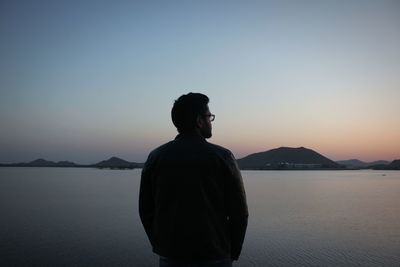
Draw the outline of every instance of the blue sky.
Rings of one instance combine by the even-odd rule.
[[[170,110],[174,100],[185,92],[204,92],[211,98],[210,109],[216,115],[213,138],[209,141],[228,147],[237,157],[282,146],[304,146],[313,149],[334,160],[353,158],[367,160],[400,158],[400,109],[398,103],[400,96],[400,3],[396,1],[56,1],[0,1],[0,122],[0,162],[28,161],[41,157],[52,160],[70,160],[81,163],[92,163],[114,155],[133,161],[144,161],[149,151],[174,137],[176,132],[170,120]]]

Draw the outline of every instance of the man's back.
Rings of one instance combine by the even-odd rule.
[[[150,153],[142,172],[139,201],[139,211],[142,222],[153,248],[154,252],[160,255],[160,266],[183,266],[179,263],[194,263],[198,266],[210,266],[219,267],[232,266],[232,260],[238,260],[246,231],[248,214],[245,193],[241,176],[235,159],[230,151],[224,148],[208,143],[205,138],[212,138],[212,123],[216,116],[211,113],[208,106],[209,98],[205,95],[197,93],[190,93],[181,96],[175,101],[171,111],[172,122],[180,134],[174,140],[161,146]]]
[[[197,134],[180,135],[174,140],[156,149],[150,154],[143,170],[140,194],[140,214],[146,231],[152,244],[154,252],[162,256],[174,259],[187,260],[207,260],[227,258],[237,259],[239,256],[247,223],[247,208],[242,180],[234,158],[229,150],[209,143],[201,136]]]

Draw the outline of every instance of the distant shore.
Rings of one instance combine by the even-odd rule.
[[[237,160],[240,170],[272,170],[276,171],[285,170],[361,170],[365,169],[382,170],[400,170],[400,158],[391,162],[383,160],[379,160],[371,162],[364,162],[357,159],[334,161],[311,149],[303,147],[291,148],[293,147],[281,147],[270,150],[251,154],[243,158]],[[63,161],[55,162],[46,160],[41,158],[27,163],[18,163],[0,164],[0,167],[57,167],[80,168],[118,169],[134,169],[143,167],[144,163],[131,162],[114,156],[108,159],[92,164],[79,164],[69,161]]]

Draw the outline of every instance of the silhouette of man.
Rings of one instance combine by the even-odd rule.
[[[248,212],[245,193],[241,175],[234,157],[230,151],[222,147],[210,143],[205,140],[212,136],[212,125],[215,115],[211,114],[208,106],[209,98],[205,95],[197,93],[189,93],[180,97],[175,101],[171,113],[173,122],[179,133],[175,139],[157,148],[150,153],[142,171],[139,200],[139,211],[141,220],[154,252],[160,256],[160,267],[195,266],[210,266],[219,267],[232,266],[232,261],[237,260],[240,254],[247,226]]]

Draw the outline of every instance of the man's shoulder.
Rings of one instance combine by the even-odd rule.
[[[172,151],[175,151],[177,148],[182,146],[182,143],[178,142],[180,141],[176,139],[163,144],[152,150],[149,154],[148,161],[152,161],[164,156],[164,155],[168,154]],[[220,145],[219,145],[205,141],[204,142],[196,143],[206,148],[208,151],[213,153],[219,157],[225,159],[234,159],[233,153],[228,149]]]
[[[214,151],[219,155],[225,157],[229,157],[233,155],[231,151],[228,149],[222,146],[218,145],[208,142],[207,143],[208,147]]]
[[[152,150],[149,154],[149,156],[155,156],[161,154],[174,144],[174,142],[176,141],[172,140],[168,142],[163,144]]]
[[[173,140],[159,146],[151,151],[148,156],[143,168],[142,172],[144,172],[150,169],[154,164],[154,163],[158,161],[158,160],[168,148],[169,147],[173,144],[174,140]]]

